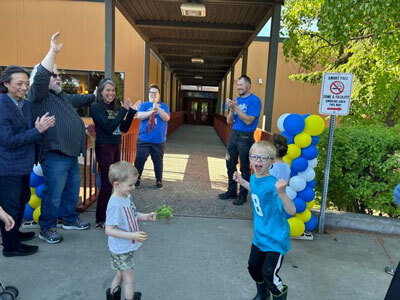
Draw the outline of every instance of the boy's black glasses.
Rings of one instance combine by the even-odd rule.
[[[260,155],[252,154],[248,156],[251,161],[257,161],[259,158],[261,162],[267,162],[269,160],[274,160],[274,158],[272,157],[267,156],[263,155]]]

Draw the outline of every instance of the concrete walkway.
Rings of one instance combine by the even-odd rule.
[[[142,187],[133,193],[139,211],[144,212],[155,210],[158,205],[166,203],[173,207],[176,217],[168,223],[164,221],[142,223],[140,228],[148,233],[149,238],[137,252],[135,288],[142,292],[144,300],[251,300],[255,294],[255,286],[247,272],[247,263],[252,237],[251,207],[249,203],[239,207],[233,206],[230,202],[217,200],[217,194],[226,188],[225,148],[211,127],[185,125],[169,138],[165,161],[164,190],[155,190],[151,161],[147,162]],[[385,236],[340,230],[328,229],[325,235],[315,234],[314,241],[292,240],[292,249],[285,257],[280,275],[289,288],[288,300],[379,300],[383,299],[392,277],[384,273],[384,266],[398,263],[400,256],[400,239],[395,236]],[[0,280],[7,285],[16,285],[20,291],[19,300],[102,300],[114,274],[109,265],[109,256],[106,237],[103,230],[92,229],[81,232],[60,230],[65,240],[60,244],[50,245],[36,239],[27,243],[40,246],[39,253],[29,257],[7,258],[0,256]],[[80,216],[94,224],[94,207]]]

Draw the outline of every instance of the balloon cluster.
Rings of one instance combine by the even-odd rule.
[[[317,225],[317,218],[312,214],[310,210],[315,204],[315,194],[314,189],[316,185],[314,168],[316,168],[318,152],[316,145],[319,141],[319,136],[323,131],[325,127],[325,122],[320,116],[316,115],[283,114],[278,118],[277,125],[282,135],[286,137],[288,141],[288,150],[283,159],[291,168],[291,176],[289,184],[286,188],[286,192],[296,207],[296,213],[294,216],[287,214],[290,231],[290,235],[293,237],[301,236],[305,231],[313,231]]]
[[[39,224],[39,218],[41,211],[41,199],[43,195],[43,191],[45,186],[44,183],[45,182],[42,169],[39,163],[38,165],[35,165],[30,175],[30,184],[31,194],[30,201],[26,204],[23,218],[28,221],[34,221]]]

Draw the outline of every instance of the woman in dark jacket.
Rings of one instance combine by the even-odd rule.
[[[107,78],[100,81],[97,96],[96,102],[92,104],[90,111],[90,115],[93,119],[95,126],[96,136],[95,149],[96,157],[99,167],[101,181],[100,190],[97,201],[96,216],[96,228],[104,228],[104,224],[106,215],[107,204],[112,192],[112,186],[109,181],[108,174],[110,165],[116,162],[120,161],[121,145],[121,132],[128,132],[137,109],[141,102],[139,99],[131,108],[131,103],[129,99],[125,100],[122,105],[116,97],[116,84],[110,79]]]

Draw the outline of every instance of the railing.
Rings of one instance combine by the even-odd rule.
[[[227,145],[229,141],[229,137],[232,129],[232,124],[228,125],[226,121],[226,116],[225,116],[218,114],[214,115],[214,127],[225,146]],[[254,137],[255,141],[266,140],[271,140],[272,138],[272,133],[266,131],[259,128],[257,128],[254,134]]]
[[[86,145],[86,155],[83,162],[83,176],[81,184],[81,189],[80,198],[76,210],[79,211],[84,211],[90,207],[97,199],[98,193],[98,183],[93,171],[97,169],[97,165],[94,167],[94,144],[96,136],[93,122],[91,118],[82,118],[87,128]],[[138,138],[140,125],[140,121],[135,118],[132,123],[127,133],[122,133],[121,154],[121,159],[129,162],[134,163],[136,155],[136,143]],[[168,130],[167,135],[169,135],[178,129],[184,122],[184,112],[181,111],[172,113],[168,125]]]

